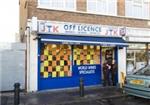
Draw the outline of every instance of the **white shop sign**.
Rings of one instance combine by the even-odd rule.
[[[39,33],[48,34],[55,34],[72,35],[86,35],[93,36],[91,35],[96,36],[115,36],[119,37],[125,35],[126,31],[124,27],[108,26],[101,25],[89,24],[72,23],[67,22],[63,22],[47,21],[38,21],[38,31]]]
[[[126,27],[126,36],[130,36],[141,37],[150,37],[150,29],[146,28],[136,28]]]
[[[126,41],[135,42],[150,42],[150,29],[146,28],[138,28],[126,27]]]

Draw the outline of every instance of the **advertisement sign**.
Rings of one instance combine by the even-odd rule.
[[[39,21],[38,24],[38,32],[40,33],[55,34],[72,35],[82,35],[99,36],[120,36],[118,37],[125,35],[125,31],[126,32],[124,27],[108,26],[101,25],[91,24],[75,23],[63,22],[47,21]]]
[[[78,68],[79,75],[86,74],[95,74],[96,72],[96,65],[91,65],[89,66],[80,66],[76,67]]]
[[[100,73],[101,68],[99,64],[94,64],[96,65],[75,65],[73,66],[73,70],[75,70],[74,73],[75,75],[80,76],[92,75],[96,75]]]
[[[101,80],[102,76],[101,78],[101,65],[99,64],[96,64],[92,65],[74,65],[73,68],[73,77],[74,77],[78,80],[81,78],[83,78],[85,86],[86,85],[94,85],[101,84],[102,81]]]

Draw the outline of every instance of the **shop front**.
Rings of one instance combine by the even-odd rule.
[[[86,86],[101,85],[103,84],[103,72],[102,68],[104,61],[108,59],[108,57],[112,59],[111,60],[115,59],[117,64],[121,64],[119,62],[120,57],[119,59],[118,51],[121,50],[126,51],[122,49],[127,46],[126,42],[123,40],[120,33],[122,32],[122,28],[119,27],[105,26],[86,24],[69,23],[48,21],[39,21],[38,24],[38,38],[39,36],[38,43],[38,76],[38,80],[37,84],[38,88],[37,90],[53,89],[65,88],[78,87],[80,78],[84,79],[84,85]],[[117,74],[116,79],[117,84],[118,82],[118,75]],[[118,67],[118,73],[119,71],[120,67],[119,69]]]
[[[127,74],[132,74],[138,70],[148,65],[149,63],[150,65],[150,46],[149,48],[150,44],[150,30],[145,28],[132,28],[128,27],[127,29],[126,40],[129,44],[129,46],[127,48]]]
[[[82,78],[84,79],[84,84],[87,85],[94,85],[101,84],[101,74],[100,55],[100,46],[88,45],[75,45],[61,44],[57,44],[41,43],[41,56],[40,63],[41,69],[40,67],[39,84],[39,90],[44,89],[53,89],[60,88],[75,87],[79,86],[79,79]]]

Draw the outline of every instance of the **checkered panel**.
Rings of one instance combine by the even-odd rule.
[[[96,46],[90,45],[91,46],[87,45],[83,45],[85,46],[77,45],[79,46],[74,46],[73,54],[74,52],[73,56],[74,62],[75,65],[79,65],[92,64],[90,65],[95,64],[100,64],[100,46]]]
[[[46,78],[51,77],[51,78],[62,77],[68,77],[72,76],[71,65],[71,46],[67,45],[63,45],[49,44],[44,44],[43,48],[41,52],[41,66],[40,73],[42,78]]]

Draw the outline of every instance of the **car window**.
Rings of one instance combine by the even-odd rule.
[[[148,66],[144,68],[139,70],[133,74],[139,75],[143,75],[150,76],[150,66]]]
[[[143,74],[146,75],[150,76],[150,69],[146,69],[148,70],[145,70]]]

